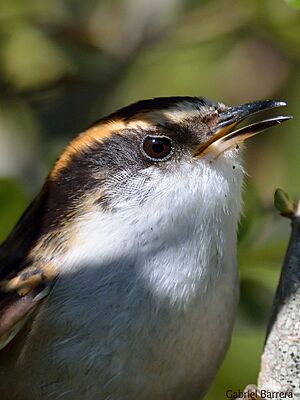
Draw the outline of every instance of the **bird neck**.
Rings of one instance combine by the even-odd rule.
[[[170,190],[164,198],[157,196],[138,206],[129,206],[121,205],[119,209],[110,213],[94,210],[78,221],[76,228],[77,236],[62,262],[64,271],[91,268],[104,268],[108,265],[117,265],[121,268],[131,265],[137,275],[142,279],[154,296],[167,298],[171,300],[193,298],[199,291],[203,297],[211,289],[214,283],[227,276],[231,278],[236,275],[236,235],[241,205],[242,171],[229,180],[220,174],[217,168],[214,172],[211,168],[206,181],[202,181],[200,185],[191,188],[193,194],[187,190],[183,180],[180,185],[174,185],[174,191]]]

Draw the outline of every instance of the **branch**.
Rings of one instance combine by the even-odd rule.
[[[286,255],[283,264],[280,278],[273,303],[271,315],[268,326],[264,350],[261,359],[261,366],[258,381],[258,388],[253,385],[249,385],[245,390],[246,397],[259,399],[264,397],[261,391],[264,390],[268,393],[273,393],[284,392],[287,398],[300,398],[300,202],[297,206],[284,191],[277,190],[275,194],[275,205],[282,215],[291,219],[292,231]],[[249,393],[255,394],[255,397]]]

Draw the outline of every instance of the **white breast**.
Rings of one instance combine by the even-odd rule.
[[[198,399],[206,390],[211,381],[229,343],[238,296],[238,275],[236,265],[236,232],[241,204],[242,171],[240,167],[232,168],[233,160],[223,158],[210,165],[204,163],[196,169],[189,166],[177,176],[172,175],[155,188],[156,195],[138,207],[134,204],[118,204],[118,210],[112,215],[95,211],[78,222],[78,237],[73,249],[61,260],[60,278],[36,323],[36,331],[40,333],[45,329],[49,338],[52,363],[48,367],[47,375],[59,383],[51,391],[68,394],[64,398],[131,400]],[[62,379],[63,372],[71,379],[71,383]],[[46,376],[42,374],[35,380],[44,380]],[[39,363],[38,355],[33,361]]]

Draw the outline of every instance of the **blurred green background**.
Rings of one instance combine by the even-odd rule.
[[[257,99],[272,98],[288,100],[289,106],[285,112],[295,116],[294,120],[249,142],[245,156],[248,173],[244,193],[245,211],[240,228],[239,259],[241,274],[241,299],[237,323],[230,351],[206,399],[225,398],[226,389],[243,389],[247,384],[256,382],[268,315],[289,235],[289,224],[273,209],[273,194],[276,187],[282,187],[295,197],[300,194],[300,124],[298,116],[300,92],[300,0],[130,0],[116,1],[102,0],[0,0],[0,241],[5,238],[26,206],[37,192],[55,159],[70,138],[110,111],[139,99],[156,96],[185,95],[201,95],[233,105]]]

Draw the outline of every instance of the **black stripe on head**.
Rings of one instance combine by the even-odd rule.
[[[213,106],[217,107],[218,103],[212,101],[204,97],[178,96],[174,96],[172,97],[160,97],[149,99],[142,100],[120,109],[105,117],[95,122],[92,126],[99,124],[100,122],[104,122],[108,120],[121,119],[126,121],[132,118],[137,114],[142,113],[146,113],[150,111],[159,110],[165,110],[170,109],[180,103],[186,102],[200,106]]]

